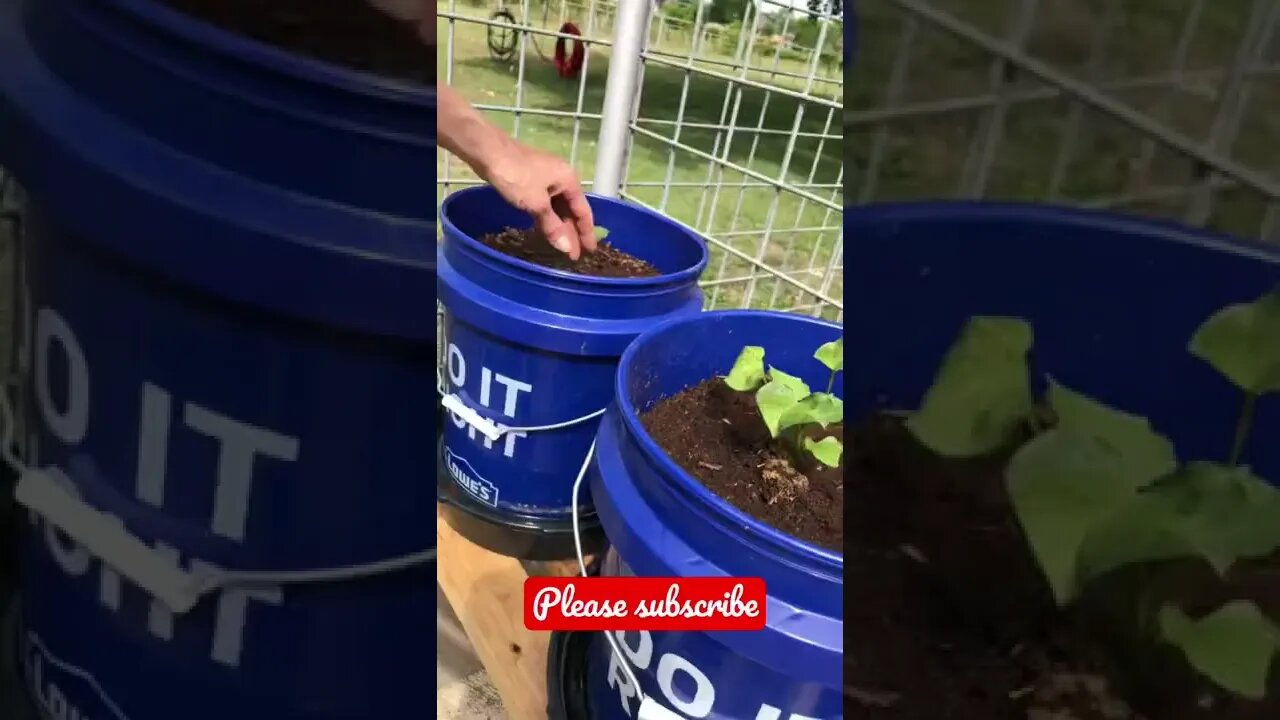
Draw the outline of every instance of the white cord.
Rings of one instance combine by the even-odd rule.
[[[581,575],[584,578],[588,576],[582,544],[578,510],[580,488],[594,455],[597,440],[593,439],[585,459],[577,475],[572,490],[571,508],[573,533],[576,555]],[[642,704],[649,700],[644,694],[639,682],[613,633],[604,630],[604,636],[618,660],[620,666],[630,682]]]
[[[581,576],[586,578],[588,574],[585,564],[585,556],[583,551],[579,520],[579,504],[578,500],[581,486],[594,455],[596,440],[593,438],[583,463],[578,473],[572,488],[571,511],[572,523],[575,548]]]

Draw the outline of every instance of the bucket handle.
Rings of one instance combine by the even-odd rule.
[[[607,408],[603,408],[583,416],[568,421],[540,426],[510,427],[498,424],[486,418],[468,404],[455,392],[450,391],[444,375],[441,371],[441,364],[438,357],[436,370],[437,378],[437,393],[440,397],[441,405],[481,433],[491,443],[496,442],[505,434],[511,432],[536,432],[554,430],[572,426],[595,419],[603,415]],[[446,339],[441,328],[437,339],[438,347],[446,347]],[[441,318],[438,307],[437,321]],[[589,463],[590,452],[586,458]]]
[[[536,432],[554,430],[569,427],[601,417],[605,413],[607,408],[603,408],[572,420],[539,426],[509,427],[495,423],[479,414],[477,410],[468,405],[457,394],[441,391],[441,404],[477,430],[491,442],[497,442],[505,433],[516,432]]]
[[[12,452],[13,416],[6,393],[0,389],[0,461],[10,466],[20,477],[14,496],[18,503],[41,516],[53,526],[168,607],[174,614],[184,614],[192,610],[204,596],[219,588],[236,585],[280,585],[345,581],[395,572],[435,561],[437,549],[433,548],[394,558],[341,568],[285,571],[235,571],[199,566],[191,571],[183,570],[131,533],[115,518],[94,508],[68,490],[53,477],[63,473],[55,468],[30,468]]]
[[[447,390],[442,377],[437,367],[437,388],[443,406],[461,418],[494,443],[506,432],[528,432],[550,430],[573,426],[602,416],[606,412],[605,408],[569,421],[549,425],[525,427],[507,427],[495,424],[466,404],[458,395]],[[682,716],[662,705],[654,696],[644,693],[639,682],[612,633],[602,633],[618,660],[620,666],[641,700],[636,716],[637,720],[685,720]],[[575,551],[581,576],[585,578],[589,576],[582,547],[582,537],[579,519],[579,504],[580,488],[594,456],[597,441],[593,438],[572,487],[571,512]]]
[[[665,707],[655,696],[644,693],[636,675],[622,651],[618,641],[613,633],[607,631],[602,634],[618,661],[618,667],[622,670],[641,701],[636,716],[637,720],[685,720],[683,716]],[[579,505],[578,500],[582,483],[594,457],[596,442],[594,437],[575,480],[572,489],[572,525],[576,557],[581,577],[589,577],[584,555],[578,509]]]

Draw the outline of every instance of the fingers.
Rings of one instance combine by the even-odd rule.
[[[595,234],[593,213],[585,194],[575,180],[572,186],[566,189],[561,196],[567,206],[568,213],[565,217],[573,222],[583,250],[587,252],[594,252],[597,247],[597,240]]]
[[[538,231],[558,250],[566,254],[573,260],[577,260],[580,255],[580,245],[576,231],[573,225],[562,220],[560,214],[555,211],[553,199],[548,196],[547,200],[530,210]]]

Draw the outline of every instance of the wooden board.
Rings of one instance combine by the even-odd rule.
[[[493,553],[470,542],[452,529],[437,509],[437,579],[502,700],[509,720],[545,720],[547,716],[547,661],[550,633],[529,631],[523,625],[523,582],[532,574],[543,576],[567,576],[577,574],[576,560],[524,565],[520,561]]]

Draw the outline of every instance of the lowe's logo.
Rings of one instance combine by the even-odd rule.
[[[446,446],[445,451],[445,464],[454,481],[476,499],[490,506],[497,507],[498,499],[498,490],[495,485],[480,477],[467,460],[459,457]]]

